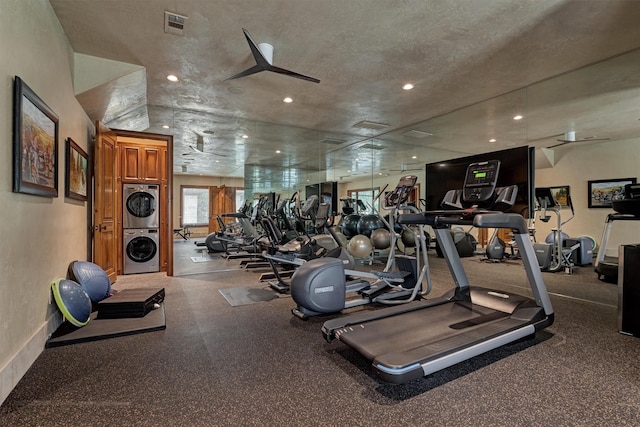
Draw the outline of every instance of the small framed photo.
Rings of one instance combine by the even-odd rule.
[[[88,154],[69,137],[66,142],[66,153],[65,157],[66,161],[65,174],[65,196],[73,199],[87,201],[87,186],[88,164]]]
[[[624,188],[626,184],[636,184],[636,178],[622,178],[620,179],[614,179],[594,180],[588,181],[588,192],[589,199],[588,208],[611,208],[613,200],[618,200],[624,198]]]
[[[16,75],[14,85],[13,128],[13,192],[30,194],[47,197],[58,197],[58,116]]]
[[[564,209],[569,207],[570,186],[558,186],[556,187],[550,187],[551,192],[555,200],[560,206],[560,207]]]

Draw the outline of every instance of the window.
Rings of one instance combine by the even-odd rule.
[[[373,200],[378,196],[379,192],[379,188],[372,188],[368,189],[348,190],[348,197],[356,200],[360,200],[363,204],[365,208],[365,211],[361,211],[362,205],[358,203],[353,209],[356,209],[356,213],[363,214],[371,214],[375,212],[371,209],[372,205],[379,212],[380,208],[379,198],[374,205]]]
[[[245,202],[244,189],[236,189],[235,194],[235,202],[236,210],[237,210],[244,206]]]
[[[209,222],[209,205],[209,187],[193,187],[183,186],[181,189],[181,227],[208,226]]]

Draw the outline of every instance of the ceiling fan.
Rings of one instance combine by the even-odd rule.
[[[247,69],[224,80],[224,81],[236,79],[260,72],[265,71],[269,71],[309,81],[316,83],[320,83],[320,80],[293,71],[278,67],[272,65],[273,57],[273,46],[267,43],[256,44],[251,37],[247,30],[242,28],[256,63],[257,64]]]
[[[199,154],[205,153],[204,147],[205,145],[204,135],[200,134],[196,131],[192,131],[196,136],[196,145],[188,145],[189,148],[196,153],[201,153]],[[228,157],[228,155],[217,151],[215,152],[209,152],[206,154],[211,154],[215,156],[224,157]]]
[[[567,144],[583,142],[604,141],[610,140],[610,138],[598,138],[595,136],[589,136],[581,138],[576,138],[576,131],[569,131],[564,134],[564,139],[557,139],[560,143],[546,148],[552,149],[550,148],[556,148]]]

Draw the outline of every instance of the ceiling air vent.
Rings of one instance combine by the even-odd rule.
[[[369,121],[364,120],[353,125],[353,127],[358,128],[370,129],[375,130],[380,130],[388,128],[390,126],[387,124],[380,123]]]
[[[340,145],[346,142],[346,140],[331,138],[325,138],[320,141],[320,142],[326,144],[336,145]]]
[[[408,137],[416,138],[418,139],[422,139],[433,135],[432,133],[416,130],[410,130],[408,131],[403,133],[402,135]]]
[[[165,16],[164,29],[165,33],[174,34],[174,35],[183,36],[184,32],[184,28],[185,22],[188,17],[171,12],[165,10]]]

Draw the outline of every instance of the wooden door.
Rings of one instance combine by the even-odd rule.
[[[223,187],[210,187],[209,200],[210,200],[209,213],[209,233],[221,230],[217,221],[217,216],[224,213],[230,213],[235,212],[235,188],[222,186]]]
[[[118,243],[117,210],[118,206],[117,175],[117,138],[115,133],[98,121],[96,124],[95,161],[94,165],[95,179],[93,230],[93,262],[105,270],[112,283],[116,280],[117,272]]]

